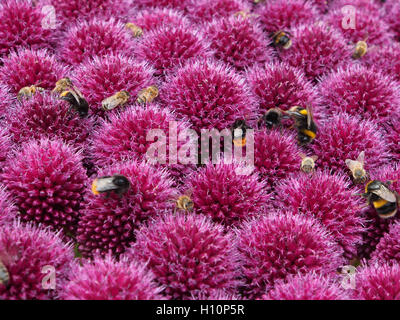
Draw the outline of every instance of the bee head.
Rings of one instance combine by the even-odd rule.
[[[113,181],[114,184],[119,187],[129,187],[130,183],[128,179],[124,176],[120,175],[115,175]]]

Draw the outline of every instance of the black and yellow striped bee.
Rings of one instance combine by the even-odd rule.
[[[397,213],[398,209],[398,204],[399,198],[398,194],[394,191],[390,190],[389,185],[390,187],[391,182],[389,181],[385,183],[377,180],[371,180],[366,184],[365,189],[365,193],[361,194],[364,198],[367,198],[368,204],[373,206],[378,214],[378,216],[384,219],[391,218]]]
[[[10,275],[6,267],[0,259],[0,285],[3,285],[7,287],[9,283],[10,277]]]
[[[52,91],[60,94],[60,98],[68,102],[70,106],[70,109],[73,109],[78,112],[81,117],[84,117],[88,115],[89,107],[88,103],[81,93],[73,84],[70,78],[62,78],[56,82],[56,86]]]
[[[246,130],[252,128],[247,125],[245,120],[241,119],[237,119],[234,123],[232,128],[232,132],[233,142],[235,146],[241,146],[241,147],[245,146],[246,142]]]
[[[124,175],[116,174],[112,176],[105,176],[97,178],[92,182],[92,190],[93,194],[98,195],[102,193],[106,193],[108,197],[110,193],[113,192],[120,196],[121,196],[130,188],[130,183],[128,179]]]
[[[289,36],[288,33],[281,30],[276,32],[272,35],[273,45],[273,46],[285,49],[285,50],[289,49],[292,45],[292,41]]]
[[[290,117],[294,119],[295,123],[295,127],[297,128],[298,134],[298,141],[299,145],[304,145],[308,144],[313,141],[316,136],[317,130],[318,130],[317,126],[314,121],[311,107],[309,106],[305,108],[298,106],[294,106],[286,112]]]

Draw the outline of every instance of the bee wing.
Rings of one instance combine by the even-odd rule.
[[[75,99],[78,104],[79,104],[79,97],[77,93],[73,90],[70,90],[71,93]]]
[[[307,156],[302,152],[299,153],[299,154],[301,158],[302,159],[303,159]]]
[[[316,155],[314,155],[310,157],[314,160],[314,162],[318,160],[318,156]]]
[[[356,161],[360,162],[363,166],[364,165],[365,153],[363,150],[358,156]]]
[[[112,96],[107,98],[102,101],[103,108],[107,110],[111,110],[115,108],[119,105],[121,100],[114,95]]]
[[[118,189],[118,185],[117,187],[113,182],[114,177],[104,177],[96,180],[96,190],[99,192],[104,192]]]
[[[79,89],[74,85],[72,85],[73,91],[75,91],[78,96],[79,94],[79,97],[83,98],[83,96]]]
[[[397,199],[395,193],[387,188],[386,186],[382,184],[380,187],[380,189],[373,192],[373,193],[377,195],[381,198],[389,202],[397,202]]]
[[[313,120],[312,108],[311,105],[307,105],[306,109],[307,111],[307,124],[308,130],[311,126],[311,124]]]

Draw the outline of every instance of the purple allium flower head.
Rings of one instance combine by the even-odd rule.
[[[54,299],[57,295],[57,289],[62,282],[65,281],[68,270],[73,258],[73,248],[68,244],[64,244],[60,235],[52,232],[46,228],[33,226],[29,224],[25,225],[15,221],[11,226],[0,227],[0,258],[9,273],[10,278],[8,286],[0,285],[0,300],[43,300]],[[43,278],[47,276],[55,270],[55,284],[56,290],[43,289],[43,284],[50,285],[49,281]]]
[[[355,297],[360,300],[400,300],[400,265],[396,263],[390,265],[386,263],[371,263],[370,265],[360,268],[356,274],[356,280]]]
[[[188,12],[190,17],[194,22],[201,23],[213,20],[215,18],[228,17],[240,11],[249,12],[251,7],[247,1],[241,0],[188,0],[188,3],[186,9]]]
[[[87,100],[93,113],[100,115],[104,115],[104,111],[101,104],[103,100],[122,90],[128,91],[131,96],[131,101],[135,101],[139,91],[149,86],[154,85],[154,81],[152,77],[153,71],[146,63],[140,63],[131,58],[120,55],[111,55],[103,57],[96,57],[89,62],[82,64],[75,69],[72,79]]]
[[[300,170],[301,159],[300,154],[300,149],[297,145],[296,139],[291,135],[286,132],[281,133],[277,130],[264,130],[255,132],[254,160],[254,164],[261,177],[266,183],[266,190],[273,190],[277,182]]]
[[[14,104],[14,101],[12,96],[8,87],[1,83],[0,84],[0,119],[3,118],[4,115],[7,114],[8,110],[10,110],[12,105]]]
[[[255,99],[246,84],[245,79],[224,64],[217,62],[199,60],[193,63],[189,63],[177,70],[176,74],[172,75],[166,79],[164,85],[161,89],[160,97],[164,104],[176,111],[178,119],[182,118],[189,120],[196,130],[217,128],[215,129],[222,130],[232,125],[236,119],[254,120],[257,113]]]
[[[270,35],[278,31],[289,31],[295,27],[302,24],[314,23],[318,15],[316,8],[309,2],[305,2],[304,0],[277,0],[273,1],[266,1],[265,5],[260,6],[256,12],[260,15],[260,19],[263,27]]]
[[[76,223],[80,213],[86,175],[81,163],[81,156],[71,147],[58,140],[43,139],[39,141],[32,141],[24,144],[14,157],[8,160],[1,175],[1,179],[13,197],[20,213],[21,221],[31,221],[51,226],[55,230],[62,229],[66,232],[73,232],[76,227]]]
[[[1,172],[5,162],[11,150],[13,145],[12,144],[11,137],[7,128],[3,127],[0,127],[0,172]]]
[[[343,36],[330,28],[326,24],[320,23],[315,23],[311,25],[302,25],[297,27],[293,30],[291,38],[293,43],[291,47],[287,50],[279,50],[279,54],[283,61],[288,63],[293,66],[301,68],[305,72],[306,76],[312,80],[326,74],[340,65],[349,61],[351,55],[351,51],[347,46]]]
[[[389,156],[387,144],[377,126],[372,121],[366,120],[362,120],[344,113],[340,113],[320,124],[316,139],[311,146],[314,154],[318,156],[317,163],[319,167],[332,169],[334,171],[348,172],[345,162],[346,159],[356,159],[361,152],[365,150],[365,164],[364,166],[367,171],[378,167],[385,163]]]
[[[45,94],[36,94],[28,100],[25,100],[18,104],[10,111],[6,117],[6,124],[9,128],[14,143],[19,145],[31,139],[39,139],[44,137],[53,138],[59,138],[66,142],[81,148],[85,146],[86,140],[93,125],[93,120],[88,118],[82,119],[76,111],[72,110],[67,102],[55,98],[53,95]]]
[[[188,25],[189,21],[186,17],[183,12],[176,10],[168,8],[152,8],[146,9],[140,11],[136,11],[133,16],[130,20],[145,31],[149,31],[165,25],[173,26]]]
[[[315,218],[302,215],[295,215],[285,212],[277,214],[273,213],[245,223],[238,232],[238,249],[240,254],[242,275],[245,280],[246,284],[243,288],[244,295],[250,298],[258,298],[278,280],[287,278],[291,274],[315,272],[323,274],[333,273],[343,262],[341,249],[327,230]]]
[[[389,74],[394,77],[398,81],[400,81],[400,44],[396,42],[388,46],[374,47],[366,53],[364,57],[362,62],[367,66],[376,68],[380,72],[384,74]]]
[[[215,57],[233,66],[239,70],[242,70],[255,64],[260,64],[272,60],[273,50],[268,46],[270,41],[263,32],[257,22],[252,18],[246,18],[239,16],[232,16],[228,18],[217,19],[206,26],[206,33],[211,42],[211,47],[215,53]]]
[[[389,26],[391,31],[394,33],[397,41],[400,41],[400,4],[398,1],[394,0],[389,0],[385,3],[384,7],[384,11],[382,15],[382,17]]]
[[[376,122],[384,122],[388,120],[400,105],[400,85],[390,77],[377,70],[367,68],[359,65],[355,65],[342,69],[342,68],[328,75],[322,79],[318,89],[320,94],[322,107],[319,111],[324,113],[328,116],[343,112]]]
[[[208,296],[216,289],[226,290],[233,293],[238,284],[237,277],[238,263],[234,237],[230,232],[226,233],[221,225],[212,223],[208,218],[191,214],[169,213],[142,227],[137,233],[137,240],[128,254],[134,258],[148,263],[148,267],[155,274],[156,282],[164,288],[162,292],[167,298],[176,299],[189,299],[194,295],[201,293]]]
[[[269,202],[269,197],[264,188],[264,183],[258,181],[258,175],[254,172],[248,175],[241,175],[238,171],[242,167],[238,164],[225,164],[223,163],[215,165],[209,162],[206,166],[190,176],[184,185],[191,191],[191,197],[193,201],[195,213],[205,215],[225,225],[235,225],[248,218],[265,213]]]
[[[0,185],[0,227],[3,225],[10,224],[16,216],[17,212],[16,208],[12,202],[11,197],[11,196],[4,186]]]
[[[175,115],[166,108],[161,108],[157,105],[152,103],[145,106],[137,105],[131,106],[119,113],[110,115],[109,119],[101,122],[97,130],[93,134],[93,143],[92,154],[97,165],[101,167],[129,158],[141,160],[146,160],[146,154],[150,146],[155,142],[147,140],[150,130],[162,130],[166,137],[166,155],[164,164],[170,169],[170,173],[175,177],[179,179],[182,175],[189,173],[193,166],[180,164],[169,165],[169,143],[171,139],[169,136],[169,129],[171,124],[176,121]],[[189,124],[184,121],[176,122],[177,136],[189,129]],[[177,142],[178,150],[184,143]]]
[[[370,207],[365,213],[365,218],[367,222],[365,226],[366,231],[363,235],[363,245],[359,249],[359,257],[368,259],[373,251],[374,251],[377,245],[384,235],[389,232],[391,225],[399,221],[399,214],[389,219],[381,219],[374,208]],[[382,181],[382,182],[393,181],[390,188],[400,194],[400,167],[397,165],[393,165],[389,164],[389,165],[382,166],[373,171],[370,172],[371,178]]]
[[[133,38],[126,29],[123,23],[112,19],[109,21],[103,21],[96,18],[89,21],[85,21],[79,22],[75,25],[70,27],[68,31],[64,34],[59,46],[57,53],[61,60],[71,65],[75,66],[95,56],[103,56],[111,54],[121,54],[132,55],[133,47],[137,45]]]
[[[311,105],[316,105],[318,100],[316,92],[311,83],[305,77],[302,71],[285,63],[279,62],[274,62],[261,67],[257,66],[248,70],[246,75],[248,83],[254,93],[258,98],[260,109],[264,112],[272,108],[280,108],[283,110],[287,110],[292,107],[298,105],[302,106]]]
[[[54,56],[49,54],[47,50],[40,50],[22,49],[17,52],[13,52],[7,57],[3,59],[3,65],[0,69],[0,80],[9,87],[11,93],[16,94],[18,93],[20,89],[26,86],[36,85],[45,89],[53,89],[57,80],[66,76],[67,68],[58,62]]]
[[[79,243],[79,250],[85,256],[91,256],[97,254],[106,254],[110,252],[116,255],[122,254],[135,240],[134,230],[143,222],[149,218],[157,215],[165,209],[172,208],[175,195],[175,190],[171,187],[172,181],[167,177],[167,173],[143,162],[138,162],[134,160],[130,160],[123,163],[116,163],[99,171],[98,177],[107,176],[118,174],[124,175],[130,182],[130,187],[121,197],[113,193],[108,196],[102,194],[98,195],[90,194],[86,196],[86,205],[79,222],[78,226],[77,239]]]
[[[267,293],[263,298],[265,300],[350,300],[350,296],[336,283],[329,277],[324,276],[314,273],[308,274],[300,274],[288,277],[285,281],[279,281],[275,284],[274,288]]]
[[[122,258],[118,261],[108,254],[105,258],[97,257],[92,261],[88,260],[81,265],[78,263],[73,264],[71,270],[68,275],[68,279],[59,290],[60,297],[64,300],[149,300],[160,299],[159,292],[162,290],[154,284],[155,280],[153,274],[142,265],[135,262],[131,262],[126,258]]]
[[[129,0],[92,0],[88,1],[74,0],[38,0],[38,7],[43,7],[47,5],[50,5],[54,7],[57,21],[61,22],[61,28],[65,29],[72,24],[79,20],[80,21],[89,20],[95,17],[102,19],[109,19],[113,17],[117,17],[120,19],[124,19],[131,5]]]
[[[276,201],[277,208],[284,207],[289,209],[296,214],[305,214],[315,216],[331,233],[337,242],[343,247],[346,257],[350,259],[357,255],[357,245],[361,244],[362,240],[362,234],[365,230],[363,226],[364,222],[361,212],[362,200],[353,195],[359,191],[354,188],[350,188],[348,180],[344,176],[336,174],[331,175],[327,172],[317,171],[311,176],[305,174],[301,174],[283,181],[277,187],[275,191],[279,196]]]
[[[178,26],[168,25],[163,25],[158,28],[145,33],[135,47],[135,53],[138,58],[151,63],[154,67],[158,76],[162,76],[188,61],[198,57],[203,58],[212,57],[212,52],[209,47],[209,43],[206,39],[201,31],[188,26],[186,23]]]
[[[356,9],[355,18],[355,29],[343,23],[344,15],[341,9],[332,11],[325,18],[325,22],[339,32],[341,32],[346,40],[351,42],[355,45],[358,41],[365,40],[371,45],[379,45],[388,44],[393,41],[394,35],[390,30],[388,25],[379,16],[379,12],[374,13],[367,9],[359,8]]]
[[[42,22],[45,16],[41,11],[41,9],[33,6],[31,0],[5,0],[0,3],[0,57],[8,54],[10,50],[15,49],[18,47],[29,47],[34,49],[49,48],[52,42],[54,30],[42,27]]]
[[[397,221],[389,227],[389,232],[384,234],[377,245],[375,251],[371,255],[371,261],[383,262],[392,263],[400,263],[400,222]]]

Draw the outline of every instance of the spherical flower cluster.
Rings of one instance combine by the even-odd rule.
[[[336,10],[331,12],[325,19],[327,24],[331,26],[343,34],[344,38],[354,44],[362,40],[366,40],[368,44],[379,45],[388,44],[393,41],[394,36],[390,30],[388,25],[379,17],[379,10],[374,14],[369,10],[358,8],[356,9],[354,27],[346,24],[342,10]]]
[[[206,33],[211,42],[211,47],[215,53],[215,57],[235,67],[240,70],[242,70],[255,64],[259,64],[272,60],[272,50],[268,46],[270,42],[257,23],[250,18],[231,16],[232,17],[215,20],[207,26]]]
[[[242,275],[245,281],[243,293],[250,298],[260,298],[277,280],[285,279],[291,274],[315,272],[322,274],[331,274],[342,264],[342,251],[328,232],[315,218],[282,212],[278,214],[271,214],[245,223],[239,231],[238,249],[240,256]]]
[[[79,22],[75,25],[70,27],[64,35],[62,40],[59,45],[57,53],[61,60],[71,65],[75,66],[86,60],[90,59],[95,56],[104,56],[110,54],[122,54],[131,55],[134,47],[136,44],[133,38],[121,22],[112,20],[105,21],[95,18],[94,20]]]
[[[38,0],[38,7],[41,8],[48,5],[53,6],[56,14],[56,21],[60,21],[60,27],[65,29],[76,21],[90,20],[95,17],[102,19],[109,19],[112,17],[119,17],[119,19],[123,19],[128,13],[131,5],[129,0],[93,0],[89,1],[71,0],[66,1],[60,0]]]
[[[345,114],[338,114],[322,123],[319,128],[316,139],[311,146],[314,154],[318,156],[318,166],[322,168],[328,168],[334,171],[348,172],[345,162],[346,158],[356,160],[361,151],[365,151],[365,169],[369,170],[377,168],[386,162],[389,156],[387,145],[381,133],[375,123]]]
[[[148,267],[155,274],[156,282],[164,288],[162,293],[165,297],[173,299],[190,299],[192,295],[202,294],[209,295],[216,289],[226,290],[232,292],[238,284],[237,277],[238,264],[234,238],[231,233],[226,233],[222,226],[210,222],[207,218],[191,214],[168,214],[153,221],[148,225],[143,226],[137,233],[137,240],[128,254],[134,258],[148,263]]]
[[[10,111],[6,118],[6,124],[9,129],[13,142],[19,145],[32,139],[39,139],[44,137],[53,138],[58,138],[66,142],[81,148],[85,146],[86,140],[93,125],[92,120],[87,118],[82,119],[77,112],[71,109],[67,102],[57,99],[49,94],[35,94],[31,99],[23,101]]]
[[[320,93],[322,109],[320,112],[325,112],[327,117],[343,112],[356,116],[360,116],[364,119],[369,119],[375,122],[386,122],[396,111],[400,103],[400,85],[390,77],[377,70],[355,65],[357,66],[351,66],[345,69],[340,69],[336,72],[330,74],[322,79],[318,89]]]
[[[352,52],[347,48],[346,43],[342,35],[326,25],[322,23],[317,23],[310,25],[302,25],[293,29],[291,38],[293,43],[290,49],[286,50],[279,50],[280,58],[291,65],[302,69],[308,78],[313,80],[327,73],[341,65],[349,61]]]
[[[245,0],[188,0],[186,9],[188,12],[190,19],[198,23],[210,21],[215,18],[228,17],[238,12],[249,12],[251,7]]]
[[[80,213],[86,175],[81,163],[81,156],[71,147],[58,140],[51,140],[43,139],[37,142],[33,140],[22,146],[20,151],[16,153],[14,157],[8,160],[1,176],[2,181],[13,197],[20,213],[20,218],[24,221],[31,221],[51,226],[55,230],[63,229],[67,233],[74,231]]]
[[[318,104],[318,98],[315,90],[312,85],[305,77],[302,71],[285,63],[279,62],[266,64],[264,68],[258,66],[248,70],[246,75],[249,86],[258,99],[260,109],[264,112],[272,108],[279,108],[283,110],[287,110],[292,107],[297,105],[302,106]]]
[[[5,190],[4,186],[0,185],[0,229],[2,225],[10,224],[16,216],[16,208],[12,202],[11,199],[11,195]]]
[[[8,286],[0,285],[0,300],[43,300],[54,299],[57,295],[57,289],[66,278],[69,267],[73,259],[73,250],[71,246],[62,242],[60,235],[56,234],[45,228],[41,227],[36,227],[15,222],[12,226],[0,226],[0,258],[10,276]],[[51,283],[52,277],[48,276],[55,271],[55,283]],[[55,290],[47,289],[44,285],[51,287],[55,286]]]
[[[135,101],[139,91],[149,86],[154,85],[154,81],[152,77],[153,69],[146,64],[138,62],[131,58],[120,55],[111,55],[103,57],[96,57],[89,62],[83,63],[74,70],[74,74],[72,80],[76,85],[88,102],[92,112],[99,115],[104,115],[104,111],[102,107],[102,101],[107,98],[122,90],[128,91],[131,97],[130,101]]]
[[[280,281],[276,283],[274,288],[267,293],[263,298],[266,300],[349,300],[350,298],[348,294],[336,283],[328,277],[319,275],[314,273],[308,274],[301,274],[289,277],[286,281]]]
[[[279,196],[274,204],[279,208],[284,207],[297,214],[305,214],[315,216],[331,233],[335,239],[343,248],[346,255],[349,259],[355,257],[357,253],[356,246],[361,244],[365,221],[363,220],[360,208],[362,206],[361,197],[357,198],[353,194],[357,193],[357,189],[349,187],[349,183],[344,176],[335,174],[333,175],[327,172],[317,171],[311,176],[303,174],[285,180],[277,186],[276,191]]]
[[[139,58],[152,64],[156,71],[156,75],[161,76],[165,75],[170,71],[186,62],[195,58],[203,58],[210,57],[212,53],[209,47],[209,43],[201,32],[184,24],[178,26],[168,25],[164,25],[158,28],[145,33],[140,41],[135,47],[135,55]]]
[[[122,163],[116,163],[99,171],[97,177],[110,176],[117,174],[125,176],[130,181],[130,187],[122,196],[112,193],[107,196],[106,194],[88,194],[86,197],[86,204],[78,224],[77,238],[79,245],[79,251],[85,256],[92,256],[96,254],[104,255],[110,252],[116,255],[122,254],[135,240],[135,236],[134,232],[139,226],[143,222],[149,218],[156,216],[165,209],[172,208],[175,195],[171,180],[167,178],[167,173],[145,163],[132,160]]]
[[[273,190],[277,182],[286,178],[292,174],[298,172],[300,169],[301,160],[299,147],[297,145],[295,137],[287,132],[282,133],[277,130],[267,131],[269,130],[262,130],[255,133],[255,139],[254,164],[261,177],[266,183],[266,190]]]
[[[316,8],[309,2],[306,2],[302,0],[277,0],[273,1],[266,1],[265,5],[259,7],[259,10],[256,11],[260,18],[262,25],[269,34],[273,34],[278,31],[288,31],[299,25],[304,24],[313,23],[318,15]]]
[[[141,28],[146,32],[157,28],[163,25],[176,26],[185,25],[189,25],[189,22],[185,15],[180,11],[168,8],[161,8],[153,8],[141,10],[134,13],[133,17],[129,20]]]
[[[49,48],[54,40],[53,34],[53,30],[49,28],[43,28],[43,20],[45,17],[40,8],[33,6],[31,0],[5,0],[0,3],[0,57],[5,56],[13,49],[20,47],[29,47],[34,49]]]
[[[161,90],[160,97],[164,104],[175,110],[178,119],[187,119],[192,125],[195,130],[206,129],[214,129],[222,130],[232,125],[236,119],[240,119],[253,120],[257,113],[255,101],[254,97],[249,93],[249,89],[245,83],[245,79],[238,75],[225,65],[217,62],[199,60],[193,63],[190,63],[181,68],[173,75],[167,78]]]
[[[217,165],[210,163],[188,178],[184,184],[187,189],[191,190],[191,197],[194,204],[194,213],[206,215],[215,221],[227,225],[237,224],[251,217],[260,215],[266,212],[266,209],[269,204],[269,197],[264,189],[264,183],[258,181],[258,175],[254,172],[248,175],[242,175],[240,171],[243,167],[238,164],[226,164],[222,163]]]
[[[53,89],[55,85],[56,81],[66,76],[67,72],[67,68],[57,61],[55,57],[45,50],[40,50],[22,49],[16,52],[12,52],[8,57],[3,59],[3,65],[0,69],[0,80],[10,89],[11,93],[16,95],[21,88],[34,85],[46,89]]]
[[[397,220],[396,223],[392,224],[389,229],[389,232],[384,234],[377,245],[375,250],[371,256],[371,261],[384,262],[392,263],[396,263],[400,262],[400,224]]]
[[[160,299],[159,293],[161,289],[156,287],[154,276],[142,265],[133,262],[129,262],[127,258],[122,258],[118,261],[109,255],[104,258],[97,257],[92,261],[85,261],[82,265],[75,263],[68,275],[69,280],[65,282],[60,290],[60,297],[64,300],[151,300]]]
[[[372,263],[371,265],[360,268],[356,274],[356,282],[355,297],[360,300],[400,300],[400,265],[396,263],[391,265],[384,263]]]

